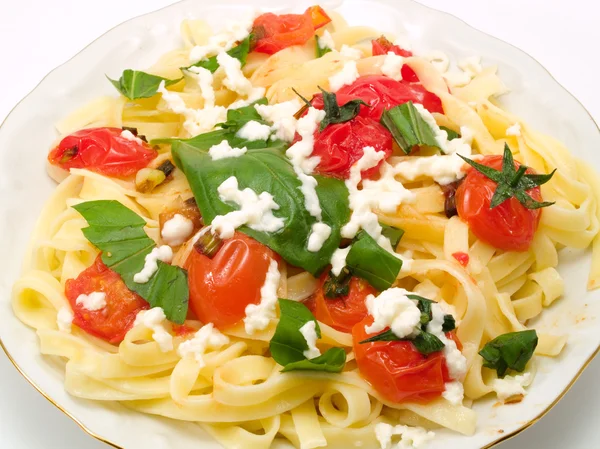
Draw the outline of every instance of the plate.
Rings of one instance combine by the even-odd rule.
[[[105,404],[71,397],[63,390],[63,363],[40,355],[36,333],[16,319],[10,307],[10,290],[20,273],[18,261],[22,260],[31,231],[43,205],[56,185],[45,175],[45,158],[49,147],[57,137],[53,124],[73,110],[99,95],[115,93],[103,74],[115,77],[125,68],[144,69],[163,53],[178,46],[180,22],[186,18],[203,18],[217,28],[227,20],[259,8],[280,12],[291,10],[302,11],[315,1],[223,0],[209,4],[200,0],[186,0],[153,13],[133,19],[109,31],[69,61],[53,71],[12,111],[0,129],[0,206],[3,213],[0,219],[0,246],[9,257],[0,259],[0,337],[3,347],[15,366],[35,388],[91,435],[117,448],[189,449],[221,447],[196,425],[140,414],[115,403]],[[513,91],[501,99],[503,104],[538,129],[560,139],[578,156],[600,170],[600,158],[595,149],[600,147],[600,133],[596,124],[580,103],[554,80],[540,64],[519,49],[476,30],[455,17],[408,0],[340,0],[319,2],[324,7],[337,9],[352,25],[370,25],[384,31],[408,35],[417,53],[440,49],[455,59],[475,55],[482,56],[484,65],[498,65],[501,78]],[[537,326],[539,330],[569,333],[569,343],[559,359],[540,359],[538,374],[525,400],[519,404],[495,408],[492,399],[476,404],[479,417],[477,433],[470,438],[438,430],[436,439],[427,448],[438,449],[452,447],[471,449],[491,447],[533,424],[563,396],[600,348],[600,335],[594,327],[594,319],[600,315],[600,293],[585,290],[590,253],[564,249],[560,254],[559,272],[567,280],[565,296],[546,311]]]

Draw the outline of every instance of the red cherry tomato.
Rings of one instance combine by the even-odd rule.
[[[185,265],[189,267],[188,273],[190,296],[190,307],[201,322],[206,323],[212,322],[217,328],[223,330],[237,323],[245,317],[246,305],[259,303],[261,298],[260,290],[264,283],[271,259],[279,260],[279,256],[267,247],[242,233],[236,232],[233,238],[225,240],[222,246],[212,259],[193,249]]]
[[[66,170],[73,168],[84,168],[107,176],[123,178],[131,176],[141,169],[147,166],[158,154],[145,143],[126,139],[121,136],[122,130],[118,128],[91,128],[78,131],[64,138],[50,153],[48,157],[49,162]]]
[[[468,254],[464,252],[456,252],[451,255],[465,268],[468,264],[470,259]]]
[[[323,291],[323,286],[328,277],[327,271],[320,278],[319,288],[313,297],[305,303],[314,315],[317,320],[330,326],[339,331],[350,333],[354,325],[365,318],[368,312],[366,306],[366,297],[371,294],[376,295],[377,291],[365,280],[355,277],[350,280],[348,295],[336,298],[326,298]]]
[[[261,53],[274,54],[283,49],[292,46],[305,44],[314,34],[315,30],[332,21],[322,8],[318,6],[314,6],[307,9],[304,14],[292,14],[278,15],[271,13],[265,13],[255,19],[253,26],[253,33],[255,37],[253,50]]]
[[[336,92],[338,104],[342,105],[354,99],[361,99],[371,107],[361,106],[359,115],[379,121],[384,109],[389,109],[410,101],[421,104],[431,112],[443,113],[441,100],[434,94],[429,92],[421,85],[417,83],[410,83],[406,80],[396,81],[383,75],[368,75],[358,78],[353,84],[344,86]],[[319,109],[324,109],[322,94],[316,94],[312,101],[312,106]]]
[[[394,402],[427,402],[440,396],[445,390],[445,383],[451,380],[442,351],[425,356],[418,352],[410,341],[375,342],[362,344],[359,342],[373,336],[365,332],[365,326],[369,326],[374,320],[368,315],[365,319],[355,325],[352,330],[354,351],[358,367],[361,374],[385,399]],[[450,332],[449,338],[456,338]]]
[[[73,310],[74,316],[73,323],[88,333],[111,343],[115,344],[121,342],[126,334],[133,325],[138,312],[149,308],[149,304],[141,297],[127,288],[120,275],[109,269],[102,261],[100,254],[93,264],[85,270],[75,279],[66,280],[65,289],[65,294]],[[91,311],[76,302],[79,295],[94,292],[105,292],[106,307],[96,311]]]
[[[462,219],[466,221],[474,235],[481,240],[499,249],[510,251],[526,251],[530,246],[540,221],[541,215],[541,209],[527,209],[514,197],[490,210],[491,199],[498,184],[471,167],[464,180],[456,192],[456,203],[458,214]],[[485,156],[479,163],[500,170],[502,166],[502,155]],[[538,201],[542,201],[540,187],[526,191],[532,198]],[[535,174],[533,170],[527,169],[526,173]],[[521,165],[515,161],[515,167],[517,168]]]
[[[353,119],[344,123],[328,125],[323,131],[316,130],[314,149],[312,155],[322,158],[314,171],[320,174],[343,179],[349,178],[350,167],[362,157],[365,146],[371,146],[377,151],[383,151],[386,157],[376,166],[362,172],[362,178],[371,178],[379,173],[379,166],[392,154],[393,144],[391,133],[381,124],[370,118],[358,116]]]
[[[385,55],[391,52],[403,57],[410,57],[414,55],[411,51],[405,50],[389,41],[385,36],[381,36],[380,38],[372,40],[372,56]],[[419,78],[409,65],[404,64],[401,69],[402,79],[411,83],[419,83]]]

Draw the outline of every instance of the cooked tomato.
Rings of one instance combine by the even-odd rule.
[[[118,128],[91,128],[78,131],[64,138],[50,153],[48,157],[49,162],[66,170],[73,168],[87,169],[107,176],[123,178],[131,176],[141,169],[145,167],[159,154],[144,142],[133,141],[121,136],[122,130]]]
[[[314,34],[315,30],[332,21],[322,8],[318,6],[314,6],[307,9],[304,14],[292,14],[278,15],[271,13],[266,13],[261,15],[255,19],[252,32],[254,36],[253,46],[253,50],[259,52],[269,54],[274,54],[283,49],[292,46],[305,44]]]
[[[329,276],[328,271],[321,276],[318,289],[314,296],[305,303],[315,316],[317,320],[330,326],[339,331],[350,333],[354,325],[365,318],[367,314],[366,302],[366,297],[371,294],[376,295],[377,291],[366,281],[356,277],[352,277],[349,284],[349,293],[345,296],[334,298],[329,298],[325,297],[323,289],[324,284]]]
[[[468,254],[464,252],[456,252],[451,255],[465,268],[468,264],[470,259]]]
[[[379,121],[384,109],[389,109],[409,101],[421,104],[431,112],[443,113],[441,101],[436,95],[428,91],[421,85],[417,83],[410,83],[405,80],[397,81],[382,75],[367,75],[359,78],[352,84],[344,86],[336,92],[338,104],[342,105],[354,99],[361,99],[370,106],[361,106],[360,115]],[[322,94],[316,94],[312,101],[313,108],[323,109],[323,101]]]
[[[379,166],[392,154],[393,146],[391,133],[380,123],[370,118],[358,116],[351,120],[343,123],[329,125],[322,131],[316,130],[314,149],[312,155],[320,157],[320,161],[315,170],[317,173],[342,179],[348,179],[351,166],[363,156],[365,146],[371,146],[377,151],[383,151],[386,157],[376,166],[361,173],[363,178],[371,178],[379,173]]]
[[[514,197],[507,200],[495,208],[490,209],[491,200],[494,194],[497,184],[475,169],[469,168],[468,173],[456,192],[456,205],[459,217],[466,221],[474,235],[481,240],[499,249],[511,251],[526,251],[530,246],[538,227],[541,216],[541,209],[527,209]],[[478,162],[498,170],[502,168],[502,155],[485,156]],[[534,199],[538,201],[542,200],[541,192],[538,186],[526,192]],[[526,174],[536,173],[531,169],[527,169]],[[517,168],[521,165],[515,161],[515,167]]]
[[[212,322],[218,328],[222,330],[236,324],[245,317],[246,305],[259,303],[261,298],[260,290],[265,281],[271,259],[279,260],[279,256],[267,247],[242,233],[236,232],[233,238],[225,240],[222,246],[212,259],[193,249],[187,261],[190,296],[190,307],[202,323]]]
[[[410,341],[384,341],[361,344],[359,342],[373,336],[365,332],[365,326],[372,325],[373,319],[370,315],[354,326],[352,331],[354,352],[360,373],[383,397],[392,402],[426,402],[440,396],[445,390],[445,383],[451,380],[446,365],[445,359],[441,351],[425,356],[418,352]]]
[[[385,36],[381,36],[380,38],[372,40],[372,56],[385,55],[391,52],[403,57],[410,57],[414,55],[410,50],[405,50],[389,41]],[[404,64],[401,69],[402,79],[409,82],[419,82],[419,79],[415,72],[406,64]]]
[[[128,331],[133,325],[138,312],[149,308],[149,304],[141,297],[127,288],[120,275],[110,269],[102,262],[100,254],[93,264],[81,273],[77,278],[67,280],[65,287],[65,294],[73,310],[74,316],[73,323],[88,333],[114,344],[121,342]],[[90,294],[94,292],[105,292],[106,307],[96,311],[91,311],[76,302],[78,297],[82,294]]]

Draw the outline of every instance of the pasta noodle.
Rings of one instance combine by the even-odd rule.
[[[375,428],[378,422],[432,428],[444,427],[469,436],[476,430],[476,417],[471,408],[440,398],[428,403],[395,403],[386,399],[360,376],[351,335],[321,323],[320,348],[342,347],[347,354],[347,364],[341,373],[302,371],[283,372],[268,352],[278,322],[277,318],[267,328],[250,334],[241,324],[224,331],[229,341],[217,349],[207,349],[201,362],[177,351],[188,337],[178,334],[168,322],[165,330],[172,335],[172,348],[164,353],[152,330],[138,321],[117,347],[74,327],[69,333],[57,327],[57,313],[68,305],[64,285],[92,264],[99,251],[81,231],[88,224],[72,206],[91,200],[116,200],[143,218],[147,234],[156,242],[161,242],[160,214],[169,206],[193,195],[183,172],[175,171],[171,180],[148,193],[138,192],[134,181],[108,177],[87,169],[71,169],[68,176],[52,171],[61,182],[42,211],[25,258],[22,277],[14,284],[12,302],[16,317],[38,332],[41,353],[65,359],[65,388],[72,396],[99,401],[117,401],[140,412],[198,423],[227,448],[268,449],[277,438],[285,438],[297,448],[376,446]],[[496,98],[507,90],[493,67],[485,67],[464,86],[449,88],[443,74],[426,58],[415,56],[404,58],[426,89],[441,98],[445,115],[436,114],[437,123],[459,131],[466,126],[473,133],[473,147],[481,155],[501,154],[506,142],[513,150],[515,159],[543,174],[556,169],[555,177],[541,187],[544,198],[557,203],[545,209],[531,248],[520,252],[499,250],[476,238],[461,217],[445,217],[444,194],[428,175],[412,180],[396,175],[417,200],[391,211],[376,210],[380,222],[405,230],[395,252],[414,260],[399,273],[396,285],[452,307],[458,324],[457,333],[468,368],[464,379],[465,405],[494,391],[495,372],[485,367],[478,353],[487,342],[503,334],[529,329],[531,321],[562,296],[565,284],[557,269],[561,247],[592,248],[593,258],[587,287],[596,288],[600,279],[600,180],[589,166],[572,156],[562,144],[540,133],[500,107]],[[330,89],[329,79],[353,59],[339,51],[347,45],[363,53],[356,64],[359,75],[381,75],[386,56],[372,56],[369,41],[382,35],[376,29],[348,26],[340,15],[332,13],[333,22],[326,27],[336,48],[318,59],[314,56],[314,38],[302,46],[291,46],[271,56],[251,52],[243,71],[254,87],[262,87],[270,104],[296,99],[296,92],[309,98],[321,88]],[[61,138],[84,127],[131,127],[151,139],[193,137],[185,124],[187,120],[159,96],[132,100],[122,97],[101,97],[80,109],[56,125]],[[189,51],[195,46],[208,44],[214,33],[202,20],[184,20],[181,29],[184,47],[162,56],[148,72],[169,79],[180,78],[179,67],[189,65]],[[302,302],[312,297],[320,283],[311,274],[282,264],[278,296]],[[169,88],[192,110],[204,108],[207,102],[196,78],[186,72],[184,81]],[[557,357],[566,343],[566,336],[539,333],[538,355]],[[222,68],[214,72],[216,106],[225,106],[244,98],[226,87]],[[183,267],[192,249],[190,242],[179,249],[173,263]],[[170,145],[161,142],[157,147],[159,163],[170,158]],[[396,152],[388,162],[393,166],[416,157]],[[517,137],[505,131],[516,122],[522,131]],[[187,320],[185,325],[196,331],[203,326],[198,320]],[[457,261],[455,254],[467,255],[465,267]],[[528,364],[527,372],[534,376],[534,363]]]

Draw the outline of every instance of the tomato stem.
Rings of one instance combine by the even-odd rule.
[[[526,165],[521,165],[510,182],[510,186],[512,187],[516,187],[521,179],[524,175],[527,169]]]
[[[194,246],[195,250],[202,254],[211,259],[215,256],[223,244],[223,240],[218,236],[213,234],[209,231],[201,234],[198,239]]]

